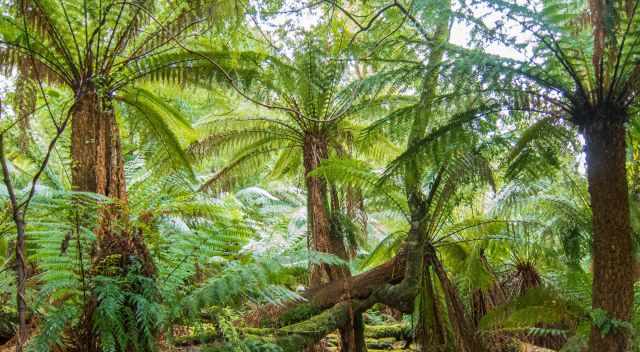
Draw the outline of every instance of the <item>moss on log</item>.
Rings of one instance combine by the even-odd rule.
[[[406,258],[402,250],[395,258],[363,273],[345,279],[337,280],[307,291],[303,295],[306,301],[294,302],[275,311],[272,306],[266,307],[262,319],[255,319],[254,323],[268,327],[280,327],[293,324],[310,318],[326,309],[330,308],[343,301],[351,299],[356,300],[366,299],[382,287],[399,283],[404,277]],[[404,302],[395,302],[391,300],[387,302],[383,302],[395,307]]]
[[[388,350],[394,348],[394,344],[396,341],[396,339],[392,337],[385,337],[387,338],[373,339],[367,339],[367,348],[372,349],[384,349]]]
[[[369,325],[365,326],[365,337],[377,339],[384,338],[392,337],[398,340],[403,340],[410,336],[411,332],[411,327],[407,324],[392,324],[390,325]]]
[[[252,319],[253,324],[257,321],[270,329],[244,330],[245,338],[269,345],[278,345],[283,352],[298,352],[317,343],[325,336],[346,326],[353,318],[354,314],[360,314],[379,302],[404,311],[412,311],[416,288],[411,283],[404,280],[407,252],[403,249],[394,259],[361,274],[341,280],[337,280],[306,292],[304,296],[307,300],[301,303],[295,301],[275,313],[273,307],[267,308],[269,320],[265,315],[257,319]],[[395,338],[407,336],[398,329],[374,329],[368,333],[372,336],[381,336],[386,333]]]

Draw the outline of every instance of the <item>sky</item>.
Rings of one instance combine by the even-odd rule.
[[[282,25],[288,21],[293,20],[297,21],[296,25],[301,29],[308,30],[321,21],[323,14],[317,7],[313,9],[304,9],[295,14],[287,13],[271,16],[268,23],[260,23],[261,27],[267,31],[272,28]],[[454,21],[451,28],[450,35],[450,43],[464,47],[468,47],[471,39],[471,29],[468,24],[460,21]],[[524,55],[513,48],[497,43],[491,43],[484,48],[488,53],[508,58],[521,60],[525,59]],[[502,14],[489,9],[481,4],[474,6],[473,11],[475,17],[480,18],[488,25],[491,26],[497,21],[501,21],[506,22]],[[286,9],[297,9],[302,5],[297,1],[289,1],[284,7]],[[531,38],[531,34],[519,32],[517,37],[521,40],[526,40]],[[511,25],[514,31],[519,31],[516,25]]]

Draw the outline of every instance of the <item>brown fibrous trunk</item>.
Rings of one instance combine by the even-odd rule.
[[[72,111],[71,151],[72,169],[72,187],[74,191],[94,193],[108,198],[108,202],[99,205],[96,224],[86,224],[93,227],[96,239],[91,255],[92,269],[87,275],[109,275],[127,272],[131,258],[136,258],[142,266],[142,274],[152,277],[155,271],[152,260],[140,232],[129,228],[127,222],[127,194],[121,143],[115,113],[109,100],[99,96],[95,87],[89,84],[76,95],[76,101]],[[91,295],[85,303],[82,322],[82,329],[73,332],[77,351],[95,352],[100,350],[100,342],[93,328],[95,310],[99,303],[96,296]],[[78,221],[82,221],[83,217],[79,214]]]
[[[310,237],[311,249],[316,251],[333,254],[341,258],[347,258],[346,249],[341,234],[331,233],[331,219],[328,204],[328,188],[325,180],[320,177],[307,175],[319,166],[322,160],[328,159],[328,141],[322,133],[308,133],[305,137],[303,148],[303,157],[307,195],[308,220],[311,238]],[[349,276],[348,270],[343,267],[332,266],[323,264],[313,266],[311,270],[310,283],[311,288],[317,287],[324,283]]]
[[[145,274],[153,275],[154,269],[140,233],[127,228],[127,193],[121,142],[114,110],[110,102],[98,96],[97,91],[93,86],[89,86],[79,94],[72,115],[71,155],[72,163],[72,186],[75,191],[95,193],[109,198],[109,204],[101,207],[96,232],[97,241],[93,260],[95,265],[108,256],[122,255],[122,265],[126,267],[125,258],[133,255],[141,260]]]
[[[592,212],[593,234],[592,256],[594,275],[592,291],[592,308],[605,310],[609,318],[628,322],[631,318],[633,303],[633,249],[630,220],[628,190],[626,171],[626,148],[624,123],[620,120],[602,120],[583,125],[583,131],[586,143],[586,155],[587,173]],[[623,327],[605,334],[597,327],[593,325],[590,340],[590,350],[601,352],[628,351],[630,348],[629,333]]]
[[[309,173],[316,169],[322,161],[328,159],[328,141],[326,135],[321,131],[306,134],[303,144],[303,161],[305,172],[305,178],[308,200],[307,198],[308,219],[311,237],[310,241],[312,250],[332,254],[346,260],[348,256],[345,244],[341,234],[333,229],[328,196],[328,185],[323,178],[316,176],[310,176]],[[310,277],[310,287],[315,288],[327,282],[344,279],[350,277],[350,273],[347,267],[323,264],[312,266]],[[351,311],[351,315],[347,325],[341,329],[341,339],[343,350],[351,352],[365,352],[357,346],[364,346],[364,338],[362,334],[357,334],[357,321],[362,319],[359,313]],[[337,192],[333,189],[332,196],[332,203],[334,211],[339,211]],[[362,335],[362,341],[355,340]],[[349,294],[349,286],[346,293]]]

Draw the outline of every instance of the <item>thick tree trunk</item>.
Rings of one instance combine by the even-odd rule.
[[[303,156],[307,194],[307,207],[309,228],[311,237],[310,241],[312,250],[333,254],[343,259],[347,258],[346,248],[340,234],[331,233],[331,220],[329,211],[328,190],[327,184],[322,178],[307,175],[319,166],[320,162],[328,158],[328,142],[322,133],[308,133],[305,137],[303,149]],[[312,266],[310,278],[310,287],[315,288],[327,282],[337,280],[349,276],[348,270],[343,267],[338,267],[321,264]]]
[[[141,235],[127,227],[127,195],[121,144],[115,113],[110,103],[99,96],[95,88],[89,85],[77,95],[75,105],[72,111],[71,151],[72,167],[72,186],[74,191],[95,193],[108,198],[110,203],[100,206],[96,225],[88,222],[88,226],[95,226],[96,241],[92,253],[92,274],[100,275],[104,271],[112,272],[116,265],[118,270],[128,270],[132,258],[139,260],[142,265],[143,275],[154,276],[154,266]],[[85,303],[82,326],[74,332],[77,351],[85,352],[96,352],[101,349],[99,339],[93,327],[95,311],[99,303],[96,295],[91,295]]]
[[[592,305],[594,309],[603,309],[611,319],[627,321],[631,319],[633,303],[633,261],[628,192],[625,163],[626,159],[625,130],[622,121],[612,122],[598,121],[583,127],[586,144],[586,153],[587,173],[591,200],[593,231],[593,253],[592,257],[594,274],[592,293]],[[594,325],[591,332],[590,351],[607,352],[622,352],[630,350],[629,332],[620,328],[605,335]]]
[[[89,192],[108,197],[111,204],[101,207],[96,232],[97,241],[93,260],[95,264],[104,258],[113,254],[120,255],[123,267],[128,257],[135,256],[142,262],[145,274],[152,275],[154,270],[149,254],[140,235],[127,228],[127,194],[121,143],[115,113],[110,103],[99,97],[94,87],[89,86],[79,96],[72,114],[71,156],[72,162],[72,186],[75,191]]]
[[[364,332],[364,322],[362,312],[358,312],[351,309],[347,312],[348,316],[348,320],[344,327],[340,329],[341,351],[344,352],[366,352],[367,349]]]
[[[123,161],[118,128],[112,107],[98,96],[94,87],[88,87],[80,94],[72,115],[72,136],[71,147],[72,169],[72,183],[75,191],[91,192],[106,196],[120,203],[121,208],[125,206],[127,201]]]
[[[305,134],[303,157],[308,198],[307,203],[309,228],[310,227],[312,250],[333,254],[347,261],[348,257],[342,234],[332,230],[332,222],[329,205],[327,184],[322,178],[308,175],[318,167],[321,161],[328,159],[328,142],[325,135],[321,132]],[[341,340],[344,352],[366,352],[366,347],[363,334],[357,334],[356,322],[363,318],[356,316],[362,313],[351,312],[347,325],[341,328]],[[312,266],[310,277],[310,287],[315,288],[324,283],[348,278],[350,274],[347,268],[340,266],[332,266],[325,264]],[[336,192],[332,203],[338,210],[337,195]],[[356,341],[360,335],[363,341]],[[358,346],[364,346],[358,350]]]

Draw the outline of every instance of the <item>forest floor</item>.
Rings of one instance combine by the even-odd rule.
[[[370,336],[366,338],[368,352],[376,352],[389,351],[393,352],[408,351],[417,351],[414,345],[407,346],[407,342],[402,338],[398,336],[382,336],[372,337]],[[183,346],[176,346],[162,338],[159,340],[159,352],[200,352],[213,345],[195,343],[191,345]],[[324,348],[324,352],[340,352],[338,335],[334,333],[327,336],[322,342]],[[553,350],[547,349],[526,343],[521,343],[518,352],[556,352]],[[0,346],[0,352],[12,352],[16,350],[15,341],[13,339]],[[369,326],[368,331],[375,330],[381,331],[397,329],[399,325],[397,324],[387,325]],[[189,336],[180,336],[183,338]]]
[[[392,352],[405,352],[418,351],[412,348],[405,349],[403,344],[396,343],[383,339],[370,339],[367,344],[372,347],[368,348],[368,352],[379,352],[383,351]],[[207,345],[201,345],[177,347],[166,343],[160,343],[160,352],[200,352]],[[523,343],[519,352],[555,352],[555,351],[524,343]],[[0,346],[0,352],[11,352],[15,351],[15,343],[11,342]],[[325,352],[340,352],[339,347],[327,347]],[[376,346],[372,346],[372,344],[376,344]],[[375,347],[383,347],[381,348],[373,348]]]

